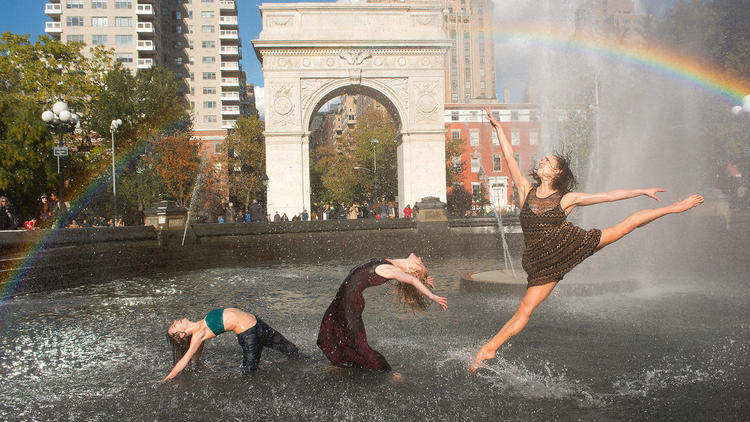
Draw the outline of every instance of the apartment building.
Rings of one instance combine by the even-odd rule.
[[[643,41],[643,22],[644,16],[636,15],[634,0],[587,0],[576,12],[576,30],[595,36],[604,36],[621,41],[638,42]]]
[[[132,71],[149,68],[156,65],[164,66],[175,72],[176,77],[184,80],[186,85],[185,95],[194,115],[194,135],[201,140],[203,154],[220,153],[222,141],[239,116],[249,112],[254,106],[247,97],[245,75],[240,65],[241,55],[237,6],[233,0],[51,0],[45,6],[45,12],[53,21],[45,23],[45,32],[65,42],[83,42],[89,46],[101,45],[115,50],[115,58]]]
[[[463,104],[447,104],[444,113],[445,128],[450,138],[463,140],[463,155],[451,164],[460,171],[463,187],[475,196],[481,192],[481,185],[484,184],[486,197],[493,207],[508,208],[513,202],[513,185],[507,163],[504,158],[496,133],[485,117],[485,107],[489,107],[497,120],[501,122],[503,132],[512,145],[522,173],[526,174],[531,169],[535,167],[539,159],[540,141],[540,127],[538,107],[536,104],[521,103],[515,104],[488,103],[471,105]]]

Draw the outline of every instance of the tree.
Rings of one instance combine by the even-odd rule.
[[[465,140],[461,138],[454,138],[446,133],[446,182],[446,186],[452,186],[460,182],[462,178],[464,163],[462,158],[465,147]]]
[[[56,140],[48,131],[40,117],[43,110],[50,107],[55,100],[62,98],[76,111],[87,110],[89,100],[101,84],[101,76],[111,61],[111,55],[101,48],[95,49],[93,58],[87,58],[81,53],[82,43],[65,44],[44,35],[35,43],[31,43],[28,37],[5,32],[0,37],[0,133],[0,190],[8,194],[24,216],[32,217],[38,213],[39,195],[56,189],[57,171],[56,161],[52,154],[52,147]],[[75,138],[71,135],[65,135],[69,140]],[[71,165],[78,164],[72,160]]]
[[[472,194],[466,190],[463,184],[459,183],[452,185],[447,194],[447,207],[449,215],[464,216],[466,212],[472,208]]]
[[[171,196],[179,205],[187,208],[200,167],[199,148],[198,141],[191,139],[190,133],[178,133],[159,139],[155,141],[149,159],[149,163],[166,184]]]
[[[229,195],[234,201],[244,204],[245,212],[253,199],[261,199],[264,188],[262,181],[265,174],[265,142],[263,133],[265,129],[264,124],[257,116],[239,117],[235,124],[235,128],[226,137],[224,143],[224,151],[226,155]]]

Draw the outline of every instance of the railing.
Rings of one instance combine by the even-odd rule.
[[[143,15],[153,15],[154,13],[153,6],[150,4],[138,4],[136,7],[136,14]]]
[[[62,5],[59,3],[46,3],[45,6],[45,14],[61,14],[62,12]]]
[[[237,16],[220,16],[220,21],[219,21],[221,25],[238,25],[238,20]]]
[[[239,114],[240,110],[240,106],[222,106],[222,111],[221,109],[222,114]]]
[[[237,62],[221,62],[221,64],[220,68],[223,70],[239,70],[239,63]]]
[[[145,59],[138,59],[137,62],[137,68],[140,69],[147,69],[153,67],[154,61],[153,63],[153,59],[149,58]]]
[[[221,78],[221,86],[239,86],[239,78]]]
[[[138,22],[137,25],[136,31],[139,32],[153,32],[154,28],[152,23],[150,22]]]
[[[222,0],[219,2],[221,10],[222,9],[235,9],[235,1],[223,0]]]
[[[222,129],[233,129],[235,126],[236,121],[234,120],[222,120]]]
[[[152,40],[139,40],[137,43],[137,50],[140,51],[153,51],[155,50],[155,46]]]
[[[61,22],[45,22],[45,32],[62,32],[62,26]]]
[[[232,100],[236,101],[240,99],[239,92],[222,92],[221,95],[221,99],[224,100]]]
[[[238,30],[221,30],[220,33],[220,39],[239,39],[239,37]]]
[[[235,55],[239,54],[239,48],[236,46],[221,46],[220,51],[221,54],[230,55]]]

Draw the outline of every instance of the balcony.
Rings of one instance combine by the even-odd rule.
[[[62,26],[61,22],[45,22],[45,32],[58,34],[62,32]]]
[[[220,49],[220,54],[223,55],[227,55],[234,56],[239,55],[239,47],[237,46],[226,46],[222,45]]]
[[[137,61],[137,69],[147,69],[152,68],[154,64],[154,60],[150,58],[142,59],[139,58]]]
[[[222,106],[221,114],[224,115],[238,115],[240,112],[240,107],[238,106]]]
[[[239,69],[239,63],[236,61],[232,61],[230,62],[221,62],[221,63],[220,67],[222,71],[238,71]]]
[[[153,23],[149,22],[139,22],[137,23],[136,32],[138,33],[153,34],[154,30],[154,26]]]
[[[240,97],[239,92],[235,91],[229,91],[227,92],[223,92],[221,93],[221,97],[222,101],[239,101]]]
[[[136,13],[140,18],[140,16],[149,17],[153,17],[154,15],[153,5],[149,4],[137,4],[136,7]]]
[[[239,78],[221,78],[221,86],[224,87],[238,87],[239,85]]]
[[[220,20],[219,21],[220,25],[227,26],[237,26],[238,24],[238,17],[236,16],[220,16]]]
[[[239,39],[239,35],[238,30],[222,30],[221,29],[219,38],[222,39],[234,40],[238,40]]]
[[[226,0],[221,0],[219,3],[221,11],[222,10],[236,10],[235,1]]]
[[[234,120],[222,120],[222,129],[233,129],[235,126],[236,121]]]
[[[136,46],[137,51],[152,52],[156,50],[155,45],[153,41],[149,40],[139,40],[137,43],[137,48]]]
[[[62,4],[58,3],[46,3],[45,6],[45,14],[52,16],[57,16],[62,14]]]

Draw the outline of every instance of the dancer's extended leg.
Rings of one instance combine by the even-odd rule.
[[[475,372],[483,361],[494,358],[497,349],[511,337],[521,332],[528,322],[531,315],[538,305],[547,298],[557,283],[553,281],[542,285],[532,286],[528,288],[524,297],[515,313],[495,336],[479,350],[471,367],[471,372]]]
[[[611,227],[602,230],[600,241],[597,250],[598,250],[620,239],[637,228],[647,224],[665,215],[673,213],[680,213],[699,205],[704,201],[703,197],[699,195],[692,195],[671,205],[654,209],[641,210],[630,215],[621,222]]]

